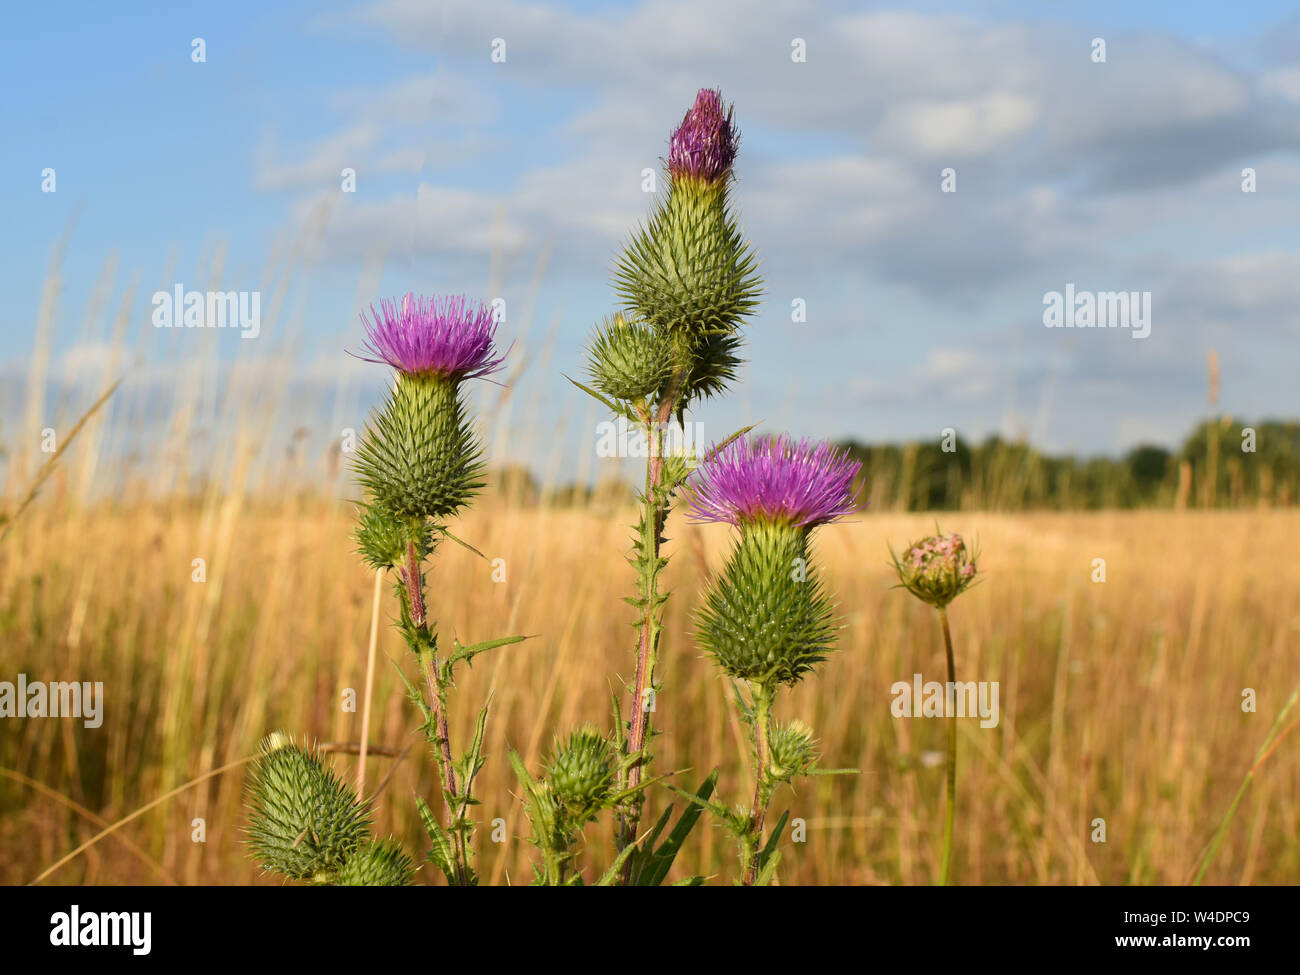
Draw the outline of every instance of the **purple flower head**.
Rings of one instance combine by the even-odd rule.
[[[675,179],[687,177],[714,184],[730,172],[738,150],[738,134],[734,128],[732,120],[733,111],[730,107],[724,110],[720,91],[712,89],[700,89],[693,106],[686,114],[681,124],[671,135],[668,163],[670,175]]]
[[[404,374],[416,376],[436,375],[457,381],[484,376],[499,370],[505,355],[497,356],[494,344],[496,321],[492,308],[461,296],[429,297],[408,293],[399,301],[388,299],[381,301],[377,310],[372,304],[369,317],[362,311],[362,320],[367,336],[364,348],[366,361],[386,363]]]
[[[759,521],[782,522],[810,529],[855,512],[852,484],[862,465],[827,442],[795,441],[785,435],[739,439],[709,454],[687,481],[689,512],[695,521],[724,521],[738,526]]]

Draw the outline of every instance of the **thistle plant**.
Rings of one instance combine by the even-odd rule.
[[[667,560],[661,554],[667,518],[676,493],[691,470],[692,458],[672,454],[666,439],[670,421],[684,422],[688,410],[700,400],[722,393],[735,378],[742,341],[739,328],[756,307],[761,288],[755,255],[741,232],[730,199],[739,140],[731,107],[725,107],[720,92],[703,88],[671,137],[666,165],[667,190],[626,245],[616,264],[615,287],[624,307],[597,330],[588,347],[587,383],[574,383],[641,430],[649,445],[631,562],[638,575],[637,595],[629,600],[638,612],[636,662],[626,734],[620,743],[626,769],[620,785],[630,797],[619,831],[620,851],[637,840],[643,792],[639,789],[649,765],[650,712],[659,689],[657,670],[663,604],[667,598],[658,584]],[[623,881],[628,884],[645,863],[628,859]]]
[[[359,504],[355,537],[362,560],[381,573],[392,572],[399,611],[398,627],[419,668],[425,688],[421,689],[397,668],[422,719],[422,730],[429,743],[443,798],[444,824],[422,798],[416,803],[432,845],[428,857],[454,886],[477,884],[471,843],[474,780],[481,769],[487,707],[481,708],[470,747],[457,759],[449,737],[448,696],[457,666],[488,650],[524,639],[512,636],[466,646],[453,639],[450,650],[440,654],[438,629],[427,608],[424,564],[447,538],[473,549],[450,532],[446,522],[466,507],[483,484],[484,460],[461,385],[467,380],[491,375],[505,360],[495,348],[496,321],[490,307],[459,297],[421,297],[409,294],[398,301],[385,301],[362,316],[366,334],[362,359],[392,366],[396,377],[385,402],[371,420],[357,451],[356,474],[366,498]],[[280,747],[255,770],[251,821],[255,852],[269,849],[270,837],[282,843],[303,817],[300,813],[272,829],[281,810],[294,810],[294,781],[315,782],[333,810],[347,790],[323,771],[309,753],[297,758]],[[270,867],[293,878],[345,884],[409,883],[411,862],[392,841],[362,843],[358,825],[354,844],[323,861],[313,860],[311,873],[288,857],[264,857]],[[294,839],[295,848],[321,830],[310,823]],[[283,764],[289,772],[272,775]]]
[[[976,582],[976,555],[968,549],[962,537],[957,534],[945,534],[937,529],[938,533],[911,544],[900,557],[891,551],[891,557],[902,587],[924,602],[936,608],[939,614],[947,661],[947,686],[950,696],[956,680],[954,655],[947,611],[948,604]],[[947,787],[945,821],[939,884],[949,884],[952,843],[955,819],[957,727],[956,708],[951,708],[948,717],[947,753]]]
[[[810,728],[803,721],[775,724],[772,713],[779,689],[799,682],[824,660],[834,641],[833,609],[810,551],[811,532],[854,511],[853,483],[861,465],[829,444],[780,437],[739,439],[711,452],[685,485],[689,510],[694,520],[729,523],[739,535],[722,572],[711,582],[697,616],[697,641],[734,683],[740,718],[751,728],[755,789],[749,809],[736,812],[716,803],[709,806],[738,838],[743,885],[768,884],[780,861],[775,845],[785,825],[784,817],[764,843],[765,820],[775,789],[801,776],[819,774],[817,748]]]
[[[318,885],[391,886],[409,885],[414,875],[413,864],[394,840],[376,841],[370,834],[369,811],[353,790],[324,765],[313,748],[298,747],[287,734],[275,733],[264,739],[252,764],[247,783],[247,801],[251,812],[248,833],[250,851],[266,870]]]
[[[523,788],[525,809],[533,829],[531,841],[542,853],[542,862],[534,868],[535,885],[568,886],[581,884],[581,875],[574,869],[577,852],[575,848],[583,828],[605,810],[616,808],[623,799],[617,787],[621,756],[617,747],[588,725],[564,740],[556,739],[541,779],[531,777],[518,753],[511,753],[511,760]],[[624,861],[619,859],[601,882],[607,883],[615,876]]]

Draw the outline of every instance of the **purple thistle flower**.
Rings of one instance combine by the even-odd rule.
[[[693,106],[686,114],[681,124],[671,135],[668,163],[670,175],[675,179],[687,177],[713,184],[722,179],[730,172],[738,150],[738,135],[732,123],[733,109],[729,107],[724,111],[721,92],[713,89],[700,89]]]
[[[372,304],[369,318],[364,311],[361,317],[367,336],[363,351],[370,354],[361,356],[366,361],[386,363],[404,374],[415,376],[435,375],[457,381],[485,376],[500,369],[505,357],[496,355],[494,344],[496,321],[492,307],[459,296],[429,297],[407,293],[399,302],[391,299],[381,301],[377,310]]]
[[[738,526],[759,521],[787,523],[810,529],[855,512],[852,484],[862,465],[827,442],[795,441],[785,435],[775,437],[740,439],[710,453],[688,480],[686,492],[692,521],[723,521]]]

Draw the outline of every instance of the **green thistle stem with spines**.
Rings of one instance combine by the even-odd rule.
[[[771,708],[776,689],[760,684],[753,684],[753,721],[755,745],[755,789],[750,811],[748,835],[742,843],[744,876],[743,885],[752,886],[757,878],[764,826],[768,807],[770,803],[774,785],[769,779],[770,754]]]
[[[638,587],[642,613],[632,711],[627,746],[627,755],[636,755],[645,749],[650,732],[649,696],[658,692],[654,680],[662,618],[658,579],[665,562],[660,555],[664,529],[671,501],[671,491],[665,491],[662,483],[663,471],[664,428],[673,415],[684,371],[678,366],[653,419],[646,410],[639,415],[651,448],[647,459],[645,489],[643,494],[636,563],[639,573]],[[619,850],[636,841],[644,795],[637,791],[623,820],[619,838]],[[644,761],[638,760],[627,770],[624,788],[638,790],[643,777]],[[632,863],[629,859],[624,874],[624,883],[630,880]]]

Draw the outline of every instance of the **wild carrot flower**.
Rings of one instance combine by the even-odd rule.
[[[974,583],[977,571],[975,555],[969,551],[960,534],[939,532],[910,545],[901,557],[890,551],[901,585],[915,596],[938,610],[946,655],[949,688],[956,684],[955,660],[947,610],[948,604]],[[939,884],[947,885],[949,881],[955,818],[957,743],[956,709],[948,715],[947,758],[947,784],[944,841],[941,856]]]
[[[733,124],[733,109],[729,107],[724,110],[721,92],[715,89],[699,89],[693,106],[685,115],[681,124],[671,135],[668,163],[669,171],[674,180],[692,179],[714,184],[729,175],[738,151],[738,135]]]
[[[954,599],[974,583],[977,570],[975,558],[960,535],[939,533],[914,543],[899,557],[894,555],[894,564],[902,586],[918,598],[942,610]]]
[[[505,356],[497,354],[494,344],[496,321],[493,310],[488,306],[460,296],[419,296],[409,293],[399,300],[384,300],[361,315],[367,336],[364,348],[366,361],[386,363],[405,375],[416,376],[434,375],[457,381],[489,375],[501,368]]]

